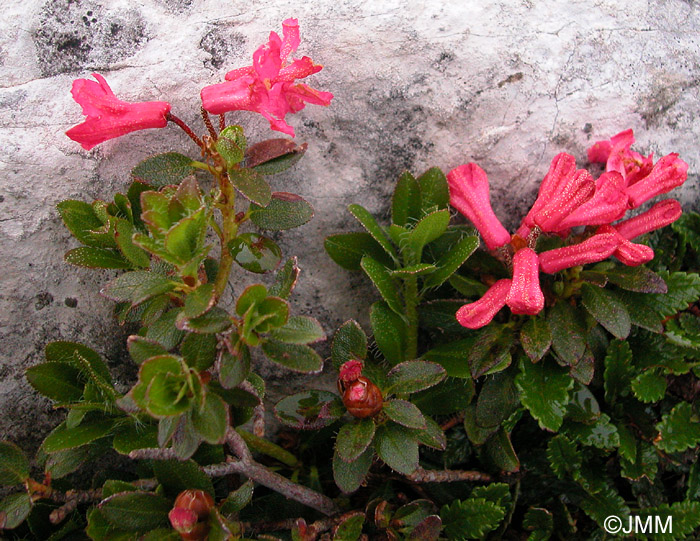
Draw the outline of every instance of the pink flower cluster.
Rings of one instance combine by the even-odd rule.
[[[283,21],[283,40],[275,32],[271,32],[268,42],[257,49],[253,55],[253,65],[228,72],[225,77],[226,82],[205,87],[201,92],[202,106],[209,113],[220,114],[239,109],[258,112],[268,120],[272,129],[294,136],[294,129],[284,121],[286,114],[299,112],[308,103],[327,106],[333,97],[331,93],[317,90],[295,81],[320,71],[322,66],[315,64],[306,56],[288,63],[288,58],[300,43],[298,21],[291,18]],[[170,104],[166,102],[125,102],[117,98],[101,75],[93,74],[97,82],[86,79],[78,79],[73,82],[72,95],[87,117],[84,122],[68,130],[65,134],[88,150],[102,142],[142,129],[165,127],[170,119]]]
[[[645,157],[630,148],[634,141],[632,130],[627,130],[606,141],[598,141],[588,151],[588,160],[607,164],[605,172],[596,180],[584,169],[577,169],[574,157],[564,152],[556,156],[540,186],[537,199],[512,237],[499,221],[491,208],[487,175],[479,166],[473,163],[460,166],[447,174],[451,204],[471,221],[480,233],[488,249],[512,251],[512,278],[498,280],[479,300],[461,307],[456,315],[460,324],[471,329],[483,327],[506,305],[516,314],[535,315],[544,308],[544,298],[539,281],[539,270],[551,274],[567,268],[600,261],[612,256],[631,267],[653,260],[654,252],[649,246],[631,242],[634,238],[670,224],[679,218],[682,211],[679,203],[671,199],[662,200],[646,211],[632,218],[618,222],[628,211],[683,184],[687,177],[688,165],[672,153],[653,163],[653,154]],[[593,235],[581,242],[537,254],[531,246],[541,232],[567,237],[571,229],[578,226],[597,226]]]

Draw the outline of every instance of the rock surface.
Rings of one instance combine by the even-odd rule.
[[[129,333],[110,320],[111,305],[97,291],[112,274],[69,268],[61,256],[74,245],[54,208],[60,200],[106,198],[126,185],[130,169],[149,154],[174,149],[196,157],[196,150],[176,128],[134,133],[86,152],[62,133],[83,119],[70,94],[71,80],[97,71],[105,75],[116,94],[126,100],[168,100],[175,113],[203,132],[198,116],[200,87],[220,81],[228,69],[250,64],[251,54],[286,17],[298,17],[303,40],[297,55],[308,55],[326,67],[310,81],[314,87],[336,94],[329,109],[311,106],[289,120],[296,128],[297,140],[309,142],[309,151],[295,169],[273,180],[273,189],[300,193],[317,208],[312,223],[279,237],[286,255],[298,254],[303,271],[295,298],[297,311],[318,317],[329,333],[347,318],[367,319],[365,304],[375,296],[361,277],[337,269],[323,253],[322,240],[329,233],[357,229],[345,207],[353,201],[386,218],[394,180],[405,168],[417,173],[434,165],[447,169],[475,160],[490,174],[495,211],[512,228],[529,206],[552,157],[561,150],[575,154],[583,165],[588,144],[634,127],[640,152],[677,153],[690,164],[690,177],[679,196],[688,209],[696,204],[700,166],[700,8],[694,0],[629,0],[623,10],[615,0],[480,2],[322,0],[294,3],[286,1],[128,0],[12,0],[4,3],[0,31],[0,149],[0,259],[3,269],[0,278],[0,412],[0,439],[10,439],[31,450],[60,416],[25,383],[24,369],[40,361],[45,343],[58,339],[82,341],[103,353],[123,385],[133,377],[134,367],[124,360],[124,337]],[[246,124],[252,141],[270,136],[266,120],[246,112],[229,115],[230,121]],[[287,384],[291,376],[267,368],[272,378]]]

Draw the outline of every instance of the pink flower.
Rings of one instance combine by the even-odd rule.
[[[614,171],[619,172],[625,180],[625,185],[630,185],[649,174],[653,165],[653,153],[646,157],[630,149],[631,145],[635,142],[633,130],[629,129],[614,136],[608,141],[597,141],[588,151],[588,159],[592,162],[606,163],[606,172]]]
[[[346,362],[341,366],[339,375],[339,379],[345,382],[352,382],[358,379],[362,374],[363,365],[361,361],[355,360],[351,360]]]
[[[631,240],[639,236],[671,224],[681,217],[682,211],[680,204],[676,201],[668,198],[657,203],[650,209],[634,217],[619,223],[614,226],[618,233],[627,240]]]
[[[450,194],[450,203],[473,223],[481,235],[488,249],[492,250],[508,243],[511,237],[495,215],[490,202],[489,185],[486,173],[476,163],[470,163],[456,168],[449,172],[447,176]]]
[[[268,43],[258,48],[253,55],[253,65],[231,71],[226,74],[226,82],[205,87],[200,93],[204,109],[213,114],[222,114],[229,111],[246,110],[260,113],[269,121],[272,129],[294,136],[294,129],[284,121],[286,114],[299,112],[308,103],[327,106],[333,97],[332,93],[319,91],[300,83],[294,81],[306,77],[321,70],[322,66],[314,64],[308,56],[287,63],[287,58],[300,44],[298,20],[290,18],[283,22],[283,40],[276,32],[271,32]]]
[[[522,248],[516,252],[513,258],[513,274],[512,283],[506,298],[506,303],[510,308],[513,314],[523,314],[534,315],[540,312],[544,307],[545,299],[540,287],[539,278],[539,257],[531,248]]]
[[[595,191],[592,197],[560,221],[558,228],[568,228],[585,225],[597,225],[608,224],[623,217],[627,209],[628,197],[625,191],[624,180],[620,173],[613,171],[602,174],[595,183]]]
[[[560,271],[564,269],[589,263],[602,261],[612,255],[620,244],[619,235],[615,232],[606,232],[602,233],[598,233],[580,243],[544,252],[539,254],[540,265],[541,271],[551,274]]]
[[[117,98],[101,75],[93,73],[97,82],[85,79],[74,80],[71,92],[75,101],[82,107],[83,113],[87,118],[84,122],[69,129],[65,134],[70,138],[79,143],[85,150],[89,150],[101,142],[124,135],[131,132],[149,128],[161,128],[167,125],[167,115],[171,107],[169,103],[163,102],[143,102],[131,103],[122,101]]]
[[[635,208],[652,198],[664,193],[666,193],[683,184],[687,178],[688,164],[678,158],[678,154],[672,153],[660,159],[654,166],[650,173],[627,187],[627,193],[629,197],[629,208]]]
[[[493,318],[506,304],[506,298],[510,290],[512,281],[509,279],[501,279],[491,286],[483,296],[478,300],[472,303],[464,305],[457,311],[456,317],[459,323],[463,326],[470,329],[478,329],[490,323]]]

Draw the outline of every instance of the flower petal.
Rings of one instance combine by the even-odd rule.
[[[491,286],[483,296],[478,300],[472,303],[464,305],[457,311],[456,316],[459,323],[466,328],[475,329],[480,328],[490,323],[493,318],[506,304],[506,297],[511,287],[511,279],[501,279]]]

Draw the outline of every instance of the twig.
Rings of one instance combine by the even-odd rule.
[[[262,403],[254,408],[253,417],[253,434],[260,438],[264,438],[265,434],[265,409]]]
[[[204,152],[205,146],[201,139],[188,127],[186,123],[171,113],[166,113],[166,119],[174,123],[180,127]]]
[[[51,494],[51,499],[58,502],[65,502],[64,504],[50,513],[49,519],[52,524],[57,524],[61,522],[71,513],[75,510],[80,503],[86,503],[102,499],[102,488],[88,490],[71,490],[65,493],[56,492]]]
[[[223,113],[219,115],[219,130],[220,132],[224,130],[226,128],[226,124],[225,113]]]
[[[234,455],[242,461],[249,462],[253,461],[252,455],[244,440],[233,427],[229,427],[226,436],[226,442]]]
[[[428,483],[468,481],[475,482],[490,482],[493,478],[488,474],[479,471],[457,470],[426,470],[419,467],[411,474],[406,477],[413,482],[426,482]]]
[[[446,431],[463,422],[464,418],[464,412],[462,412],[456,415],[455,415],[440,425],[443,431]]]
[[[228,462],[204,467],[204,472],[211,477],[225,476],[233,473],[240,474],[283,495],[288,498],[295,500],[328,516],[335,514],[338,510],[334,502],[326,496],[309,488],[299,485],[272,471],[251,459],[247,460],[232,460]]]
[[[217,141],[218,135],[215,130],[212,124],[211,120],[207,111],[201,106],[201,114],[204,122],[210,134],[214,141]]]

